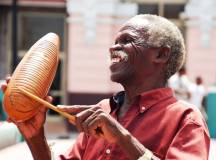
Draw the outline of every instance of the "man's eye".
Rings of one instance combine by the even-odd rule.
[[[133,41],[133,39],[131,38],[125,38],[125,43],[129,43]]]
[[[122,38],[118,40],[115,41],[115,44],[119,44],[117,43],[121,44],[125,44],[130,43],[134,40],[133,39],[129,37],[127,38]]]

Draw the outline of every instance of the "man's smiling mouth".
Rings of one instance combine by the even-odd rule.
[[[127,53],[122,50],[118,50],[116,51],[112,51],[110,55],[112,65],[113,64],[121,62],[126,61],[128,60],[128,56]]]

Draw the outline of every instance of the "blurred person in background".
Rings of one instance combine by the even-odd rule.
[[[2,91],[0,89],[0,150],[4,148],[17,143],[21,141],[22,139],[22,137],[18,129],[15,124],[11,123],[8,123],[6,120],[6,114],[3,109],[2,103],[3,95]],[[0,80],[0,85],[1,85],[5,82],[4,80]]]
[[[22,141],[22,137],[16,125],[12,123],[8,123],[7,121],[0,121],[0,150],[6,147],[13,145]]]
[[[0,89],[0,121],[2,121],[6,120],[6,113],[4,112],[2,103],[3,97],[3,93]],[[4,85],[5,80],[0,80],[0,87],[3,83]]]
[[[201,112],[205,118],[206,119],[207,119],[207,115],[205,110],[205,106],[203,106],[204,99],[206,95],[206,93],[205,88],[203,84],[203,80],[201,76],[197,76],[195,80],[195,84],[192,84],[190,88],[190,92],[191,96],[190,99],[190,103],[194,104],[197,108],[198,107]]]
[[[57,159],[66,160],[143,160],[156,160],[161,159],[172,160],[207,160],[209,151],[210,139],[206,124],[197,108],[190,104],[176,99],[173,94],[172,89],[167,87],[168,79],[180,69],[185,59],[185,47],[182,35],[176,25],[164,18],[159,16],[145,14],[147,15],[137,15],[126,22],[120,29],[116,36],[114,44],[110,48],[110,52],[111,62],[110,66],[111,74],[111,80],[120,84],[124,87],[124,91],[118,93],[108,99],[103,100],[97,104],[88,106],[83,105],[79,106],[59,106],[58,108],[62,111],[75,115],[75,124],[80,133],[75,143],[65,154],[61,154]],[[40,107],[40,112],[31,119],[21,123],[14,122],[18,127],[25,138],[35,160],[47,160],[51,159],[52,155],[44,134],[44,126],[46,111],[45,107]],[[3,92],[7,87],[6,82],[2,87]]]
[[[187,72],[185,67],[182,67],[179,71],[170,78],[168,82],[168,86],[172,88],[174,90],[175,96],[177,99],[182,100],[189,101],[191,96],[190,91],[191,82],[189,80],[187,76]]]

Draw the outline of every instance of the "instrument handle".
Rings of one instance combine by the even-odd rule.
[[[60,110],[56,108],[57,107],[44,100],[38,97],[26,90],[20,87],[17,88],[25,95],[41,104],[48,108],[53,110],[57,112],[63,116],[67,118],[72,122],[75,124],[75,116],[69,114],[65,112],[61,111]]]

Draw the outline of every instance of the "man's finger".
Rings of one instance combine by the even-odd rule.
[[[49,96],[48,96],[44,99],[48,102],[51,103],[53,101],[53,97]]]
[[[86,119],[83,123],[82,121],[82,128],[83,128],[85,133],[89,134],[89,131],[88,126],[90,123],[91,122],[96,118],[97,118],[97,112],[95,112],[92,114],[87,118]]]
[[[10,123],[12,123],[13,122],[8,116],[6,120],[6,121]]]
[[[7,76],[6,79],[6,83],[8,84],[10,82],[11,76]]]
[[[48,108],[42,105],[42,106],[39,107],[39,111],[43,113],[47,112]]]
[[[1,89],[3,93],[5,92],[7,88],[7,84],[5,83],[4,82],[1,86]]]
[[[75,115],[76,119],[75,120],[76,125],[79,131],[81,131],[88,132],[87,127],[86,125],[87,124],[83,123],[86,119],[89,119],[87,118],[92,116],[90,115],[94,115],[96,111],[100,108],[98,107],[92,107],[79,113]],[[84,125],[82,124],[85,124],[85,125]]]
[[[88,124],[89,134],[95,137],[96,138],[104,137],[103,136],[103,132],[101,128],[101,119],[100,119],[97,117],[95,118]]]
[[[73,114],[76,114],[83,111],[91,108],[91,106],[87,106],[81,105],[83,106],[79,105],[70,106],[62,105],[57,105],[57,108],[61,111]]]
[[[95,113],[91,110],[90,109],[86,110],[75,115],[76,117],[75,121],[77,129],[79,129],[77,130],[81,132],[84,131],[84,129],[82,125],[83,121],[85,121],[87,117],[88,118],[91,114]]]

